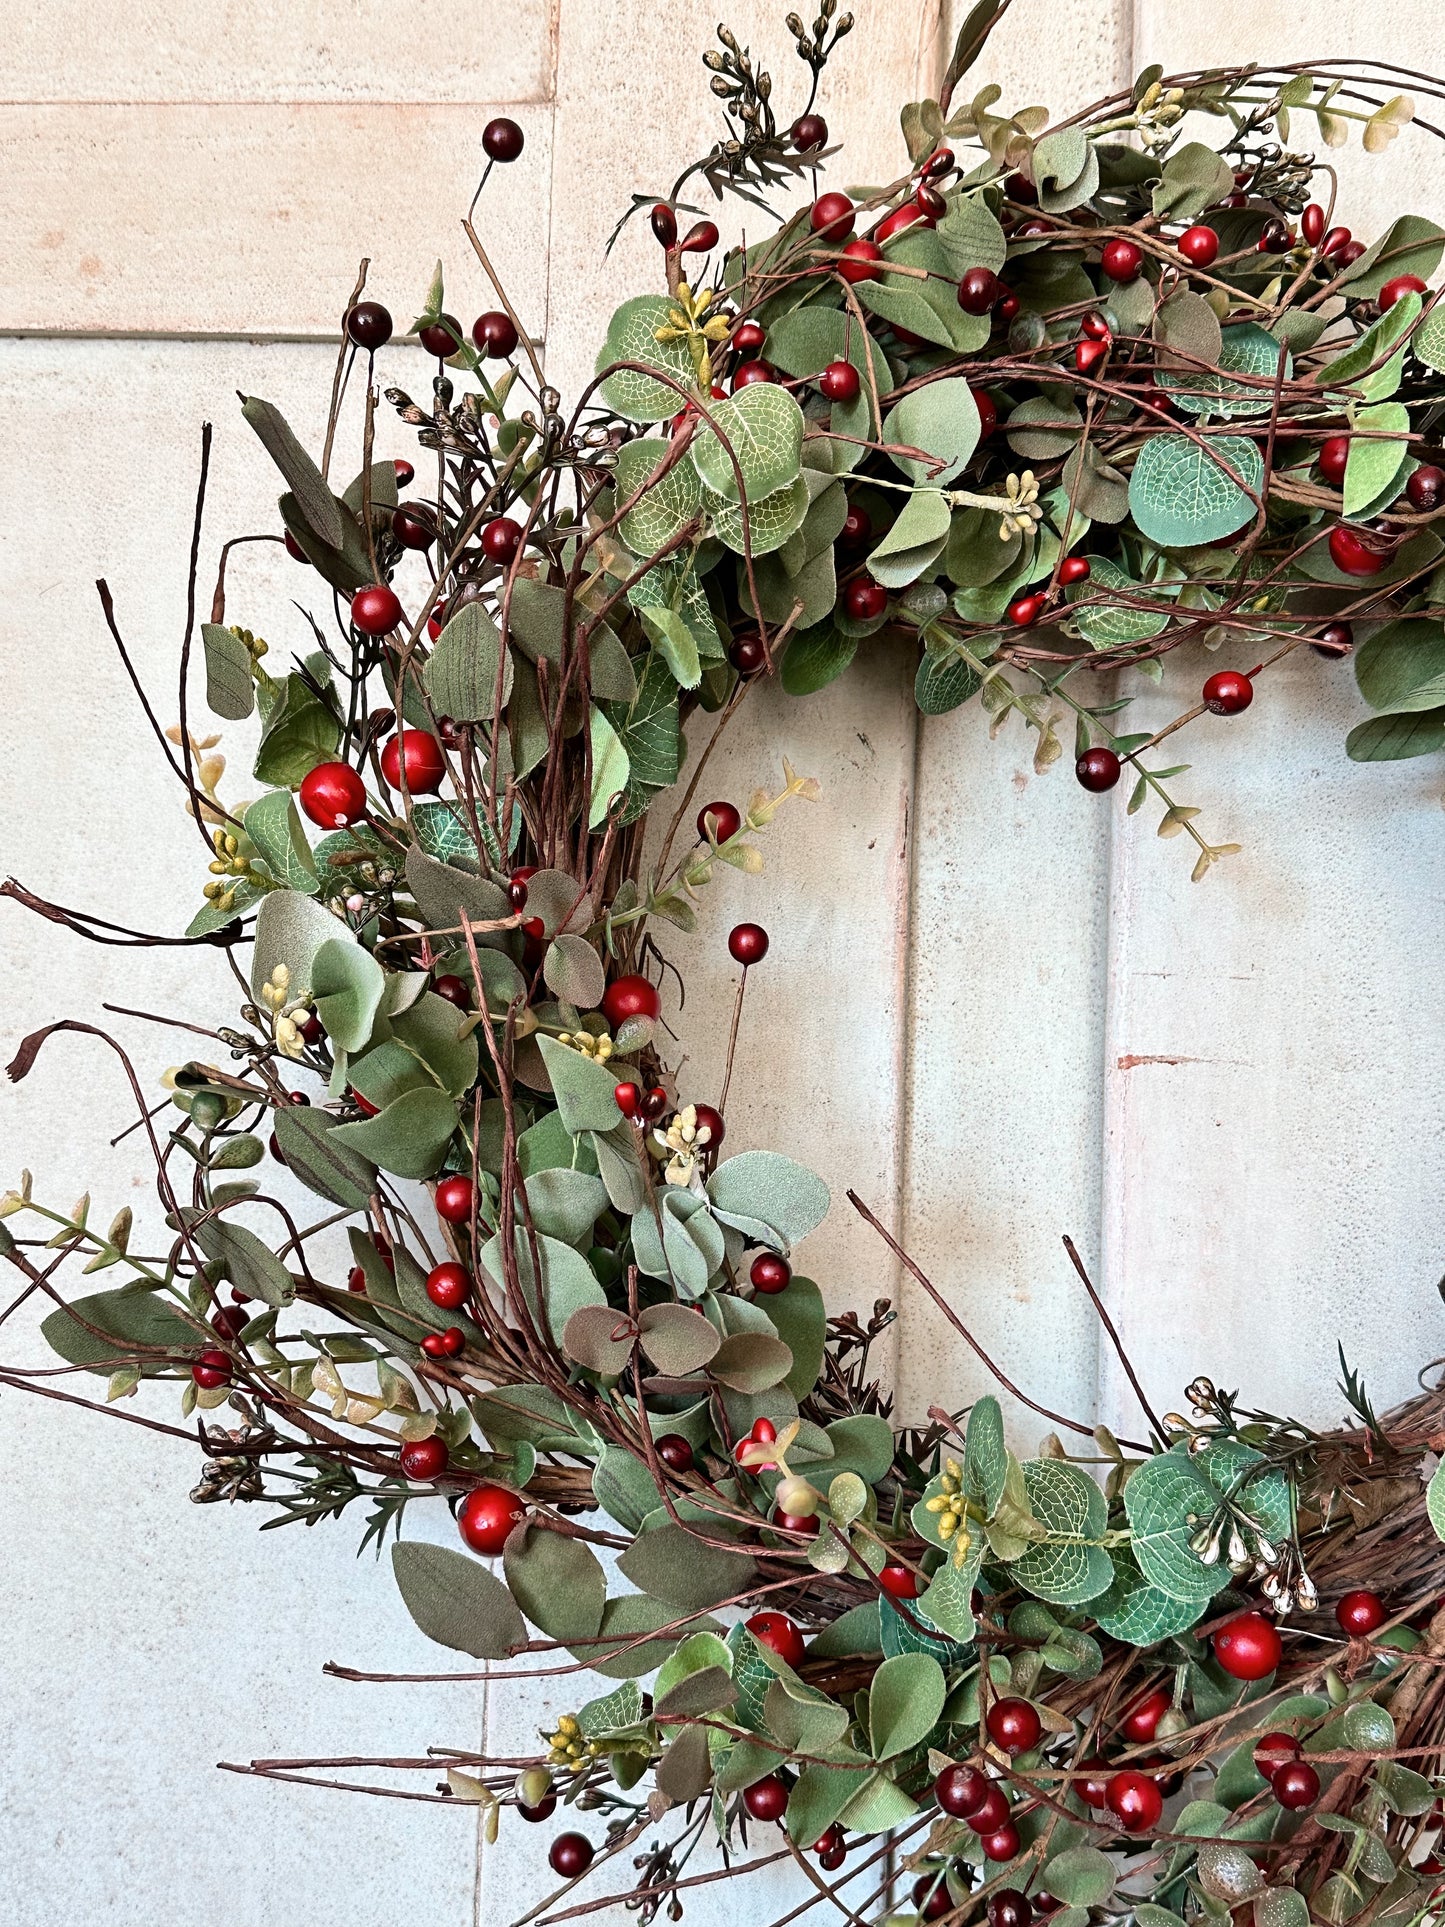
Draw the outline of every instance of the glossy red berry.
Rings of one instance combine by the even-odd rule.
[[[990,312],[1002,295],[1003,287],[997,275],[991,270],[984,267],[977,267],[967,270],[959,282],[957,297],[960,308],[972,315],[981,316]]]
[[[1350,437],[1346,435],[1336,435],[1326,438],[1321,445],[1317,459],[1319,469],[1322,479],[1332,488],[1339,488],[1343,485],[1350,449]]]
[[[212,1327],[221,1337],[229,1341],[235,1341],[249,1321],[248,1315],[240,1305],[226,1306],[215,1313],[211,1320]]]
[[[852,234],[855,218],[854,204],[848,196],[839,192],[828,192],[819,197],[812,206],[809,220],[813,231],[829,241],[840,242]]]
[[[1266,221],[1258,240],[1257,249],[1262,252],[1281,254],[1287,252],[1292,245],[1293,237],[1291,231],[1285,222],[1277,219],[1271,219]]]
[[[525,139],[522,128],[514,121],[505,117],[498,117],[488,122],[482,133],[483,149],[491,160],[504,164],[513,162],[520,157],[524,147]]]
[[[377,1116],[380,1108],[364,1095],[353,1087],[348,1087],[348,1093],[352,1101],[364,1117],[372,1117]]]
[[[827,123],[820,114],[808,113],[800,117],[791,125],[790,136],[795,151],[802,153],[813,152],[825,146],[828,138]]]
[[[1009,621],[1018,626],[1023,627],[1030,626],[1038,620],[1047,606],[1047,595],[1036,592],[1015,599],[1008,607],[1007,613]]]
[[[887,1564],[879,1571],[877,1578],[880,1588],[892,1598],[908,1600],[917,1598],[920,1590],[918,1579],[915,1573],[907,1567],[900,1564]]]
[[[1324,232],[1325,214],[1323,207],[1316,203],[1308,203],[1303,210],[1300,219],[1300,227],[1303,240],[1313,249],[1318,247]]]
[[[857,548],[867,543],[872,533],[871,518],[866,510],[857,504],[850,502],[839,539],[846,547]]]
[[[718,843],[725,843],[738,833],[742,824],[741,814],[731,802],[717,801],[707,805],[699,812],[696,822],[699,838],[705,841],[710,838]]]
[[[1254,689],[1251,678],[1241,672],[1226,670],[1211,675],[1203,686],[1203,701],[1210,712],[1217,715],[1235,715],[1248,708],[1253,699]]]
[[[232,1363],[226,1352],[216,1349],[203,1351],[192,1367],[192,1377],[196,1385],[204,1389],[214,1389],[229,1384],[232,1376]]]
[[[1419,513],[1433,513],[1445,498],[1445,469],[1432,464],[1425,464],[1415,469],[1409,477],[1406,486],[1406,495],[1412,507]]]
[[[855,620],[864,621],[874,620],[885,613],[888,601],[887,590],[868,576],[855,577],[848,585],[844,594],[844,604],[847,615]]]
[[[359,820],[366,812],[366,795],[364,785],[358,773],[346,763],[334,762],[319,765],[308,773],[300,785],[299,800],[303,811],[312,822],[327,830],[343,828]]]
[[[508,564],[517,553],[523,538],[522,526],[514,519],[506,516],[499,516],[488,521],[480,533],[480,547],[488,559],[503,565]]]
[[[445,1442],[434,1434],[426,1438],[404,1444],[399,1457],[401,1469],[410,1480],[421,1482],[432,1481],[446,1471],[449,1455]]]
[[[750,385],[774,383],[777,379],[776,372],[770,363],[759,358],[743,362],[732,376],[731,385],[733,394]]]
[[[425,351],[436,358],[446,360],[457,353],[463,338],[460,323],[452,315],[444,314],[418,331],[418,338]]]
[[[602,1011],[610,1027],[615,1031],[630,1018],[641,1017],[655,1021],[660,1015],[661,1005],[659,992],[645,977],[633,974],[616,979],[606,987],[602,1004]]]
[[[1107,1807],[1107,1787],[1111,1776],[1107,1762],[1097,1755],[1079,1763],[1080,1770],[1087,1772],[1087,1776],[1073,1783],[1074,1789],[1085,1804],[1095,1810]]]
[[[1377,304],[1382,314],[1408,293],[1425,293],[1427,286],[1426,282],[1416,274],[1404,273],[1391,278],[1382,285],[1377,296]]]
[[[287,528],[284,532],[283,539],[284,545],[289,555],[298,562],[304,565],[310,566],[310,559],[291,531]]]
[[[655,1086],[646,1091],[641,1100],[642,1117],[648,1121],[655,1121],[662,1117],[669,1107],[669,1099],[664,1087]]]
[[[728,938],[728,950],[734,960],[746,967],[761,962],[768,952],[770,940],[767,932],[761,925],[745,921],[733,927]]]
[[[885,216],[874,228],[873,237],[882,247],[896,234],[916,224],[930,226],[934,225],[934,217],[915,201],[908,201]]]
[[[523,1502],[516,1494],[498,1485],[482,1484],[468,1493],[458,1513],[458,1525],[463,1540],[474,1551],[484,1556],[494,1556],[501,1552],[511,1532],[524,1515]]]
[[[1109,352],[1110,342],[1086,338],[1074,342],[1073,357],[1077,372],[1088,376],[1105,361]]]
[[[989,1707],[986,1720],[988,1734],[995,1744],[1011,1754],[1031,1750],[1037,1743],[1043,1731],[1039,1714],[1028,1700],[1016,1697],[998,1699]]]
[[[925,1872],[912,1885],[912,1901],[924,1921],[936,1920],[952,1910],[954,1904],[945,1881],[939,1873]]]
[[[393,464],[398,488],[408,487],[415,480],[415,471],[413,465],[403,458],[394,458]]]
[[[1351,239],[1340,246],[1333,259],[1336,270],[1343,270],[1355,264],[1367,251],[1365,243],[1355,239]]]
[[[657,241],[666,248],[673,247],[677,238],[677,224],[675,212],[667,203],[659,202],[652,208],[650,216],[650,226]]]
[[[1326,658],[1338,658],[1350,654],[1354,646],[1353,626],[1345,622],[1335,622],[1325,626],[1311,644],[1312,651]]]
[[[1085,789],[1095,793],[1103,793],[1117,785],[1121,771],[1120,759],[1115,752],[1103,746],[1096,746],[1084,752],[1077,760],[1075,767],[1076,779]]]
[[[766,340],[766,330],[757,320],[749,318],[740,322],[733,331],[729,344],[741,358],[755,357],[760,354]]]
[[[726,1137],[726,1126],[722,1115],[713,1106],[703,1103],[699,1103],[694,1106],[697,1128],[700,1133],[705,1128],[709,1133],[705,1152],[709,1157],[714,1156]]]
[[[847,241],[835,266],[836,271],[851,285],[878,278],[877,264],[882,258],[882,250],[875,241],[860,237]]]
[[[1033,1909],[1029,1899],[1019,1889],[1005,1888],[997,1891],[990,1897],[987,1906],[987,1919],[990,1927],[1028,1927],[1033,1917]]]
[[[755,1420],[749,1436],[754,1442],[771,1443],[776,1440],[776,1428],[772,1421],[764,1416]]]
[[[462,978],[454,974],[445,973],[434,980],[433,988],[435,993],[461,1011],[470,1011],[472,1003],[471,989]]]
[[[818,387],[824,398],[836,403],[846,403],[855,400],[860,392],[861,384],[858,370],[848,360],[837,360],[827,365],[817,377]]]
[[[1317,1770],[1301,1758],[1283,1766],[1274,1775],[1271,1786],[1276,1801],[1288,1811],[1298,1811],[1312,1806],[1319,1798],[1322,1785]]]
[[[840,1864],[846,1847],[845,1836],[841,1825],[835,1822],[815,1842],[813,1848],[825,1866],[830,1864],[829,1857],[835,1853],[839,1856],[837,1861],[831,1864]]]
[[[679,1434],[664,1434],[656,1440],[655,1448],[658,1458],[674,1472],[685,1473],[693,1468],[695,1461],[693,1449],[688,1440]]]
[[[440,786],[446,771],[444,756],[436,738],[425,730],[407,728],[399,736],[392,736],[383,747],[380,760],[383,774],[388,784],[395,789],[400,788],[404,769],[407,790],[414,795],[435,792]]]
[[[785,1614],[774,1611],[764,1611],[754,1615],[745,1621],[746,1630],[762,1645],[767,1647],[794,1669],[802,1662],[804,1655],[804,1640],[796,1624]]]
[[[576,1879],[586,1873],[593,1861],[595,1850],[590,1840],[579,1832],[566,1832],[556,1837],[549,1848],[548,1861],[553,1871],[566,1879]]]
[[[393,534],[403,547],[414,550],[425,550],[436,540],[436,529],[434,521],[426,510],[413,506],[405,506],[394,511],[391,523]]]
[[[1328,544],[1332,561],[1341,572],[1355,577],[1369,577],[1379,574],[1387,565],[1393,545],[1384,545],[1352,527],[1340,523],[1331,531]]]
[[[1145,1744],[1154,1741],[1160,1720],[1171,1704],[1171,1695],[1163,1688],[1156,1688],[1148,1693],[1129,1710],[1121,1723],[1120,1734],[1132,1744]]]
[[[377,583],[358,590],[353,597],[351,605],[351,618],[353,625],[367,635],[376,636],[389,632],[404,620],[401,602],[389,586]]]
[[[1366,1589],[1352,1589],[1342,1596],[1335,1609],[1337,1621],[1343,1632],[1352,1637],[1359,1638],[1367,1637],[1381,1626],[1388,1616],[1384,1603],[1376,1593]]]
[[[991,395],[985,390],[970,387],[970,391],[979,415],[980,425],[980,441],[987,439],[993,432],[997,424],[997,407]]]
[[[456,1310],[465,1303],[469,1287],[468,1275],[462,1266],[452,1261],[446,1261],[436,1266],[428,1275],[425,1282],[426,1293],[431,1302],[443,1309]]]
[[[1105,243],[1101,253],[1101,264],[1104,274],[1118,284],[1128,284],[1137,278],[1142,264],[1142,252],[1136,244],[1123,239],[1114,239]]]
[[[1059,564],[1058,579],[1061,585],[1068,586],[1090,579],[1091,565],[1087,558],[1076,556],[1068,556]]]
[[[932,226],[947,212],[947,202],[942,193],[928,182],[922,181],[915,187],[914,198],[915,204]]]
[[[777,1775],[769,1775],[752,1784],[744,1791],[743,1800],[747,1811],[755,1819],[766,1822],[779,1821],[786,1810],[788,1802],[788,1789]]]
[[[1302,1750],[1301,1743],[1294,1735],[1281,1731],[1272,1731],[1263,1735],[1253,1749],[1253,1763],[1257,1772],[1268,1782],[1272,1782],[1276,1773],[1282,1768],[1300,1757]]]
[[[748,636],[736,640],[728,649],[728,660],[741,676],[753,676],[765,667],[767,659],[763,644],[757,636]]]
[[[1021,223],[1015,231],[1015,238],[1025,240],[1045,237],[1054,231],[1052,223],[1040,217],[1033,217]]]
[[[616,1084],[614,1091],[614,1100],[625,1117],[632,1118],[638,1117],[641,1111],[642,1095],[641,1088],[634,1082],[629,1081]]]
[[[519,1799],[516,1804],[516,1811],[521,1819],[530,1823],[540,1822],[550,1817],[557,1807],[557,1794],[549,1791],[536,1805],[529,1805]]]
[[[1017,1827],[1010,1822],[1003,1825],[995,1831],[982,1836],[981,1845],[986,1859],[997,1862],[1005,1862],[1013,1859],[1020,1852],[1021,1838]]]
[[[767,1295],[777,1295],[785,1290],[791,1279],[791,1268],[786,1260],[771,1252],[765,1251],[754,1257],[749,1276],[755,1290]]]
[[[1351,242],[1351,232],[1347,227],[1337,226],[1326,234],[1318,250],[1323,258],[1330,259]]]
[[[1209,267],[1217,258],[1219,251],[1219,237],[1214,229],[1204,224],[1196,224],[1185,230],[1176,243],[1179,252],[1191,265],[1201,269]]]
[[[1005,178],[1004,191],[1007,198],[1016,203],[1024,205],[1035,205],[1037,201],[1037,188],[1027,175],[1016,171]]]
[[[1257,1612],[1244,1612],[1225,1624],[1213,1636],[1214,1657],[1222,1669],[1233,1678],[1249,1681],[1265,1678],[1278,1667],[1282,1649],[1280,1636],[1273,1623]]]
[[[951,1816],[965,1819],[978,1812],[989,1795],[992,1783],[976,1768],[954,1764],[940,1773],[934,1784],[934,1796],[940,1808]]]
[[[1106,1802],[1108,1809],[1127,1830],[1133,1832],[1144,1831],[1156,1825],[1161,1817],[1163,1804],[1162,1792],[1156,1780],[1141,1772],[1129,1770],[1113,1775],[1107,1783]]]
[[[1010,1822],[1010,1809],[1006,1794],[998,1784],[990,1782],[983,1800],[975,1809],[964,1817],[970,1829],[981,1836],[991,1835]]]
[[[463,1174],[452,1174],[441,1179],[436,1186],[435,1205],[439,1217],[448,1223],[461,1224],[470,1222],[475,1202],[475,1189],[471,1178]]]
[[[316,1045],[325,1034],[324,1027],[320,1019],[312,1010],[298,1025],[301,1036],[308,1045]]]
[[[389,312],[382,304],[372,301],[362,301],[349,311],[346,318],[346,330],[351,340],[358,346],[373,353],[386,344],[393,332],[393,322]]]
[[[1086,338],[1095,341],[1108,342],[1112,341],[1112,331],[1105,317],[1096,310],[1089,310],[1080,319],[1080,332]]]
[[[710,220],[705,220],[694,225],[682,239],[679,245],[680,253],[707,253],[718,245],[719,230],[716,224]]]
[[[483,358],[502,359],[510,357],[519,346],[519,335],[516,325],[504,311],[487,311],[477,317],[472,328],[473,343]]]

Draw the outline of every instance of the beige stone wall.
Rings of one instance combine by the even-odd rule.
[[[718,936],[744,911],[774,929],[774,950],[750,994],[729,1129],[815,1161],[840,1197],[809,1258],[836,1303],[866,1307],[899,1281],[840,1198],[852,1183],[890,1220],[1018,1381],[1049,1401],[1130,1416],[1057,1242],[1067,1229],[1092,1256],[1151,1390],[1168,1403],[1187,1367],[1329,1418],[1336,1334],[1386,1399],[1439,1344],[1440,906],[1445,890],[1439,775],[1430,763],[1352,770],[1339,746],[1356,706],[1349,674],[1306,660],[1197,757],[1196,798],[1246,851],[1199,887],[1145,824],[1032,769],[1021,738],[990,742],[974,712],[919,724],[907,664],[878,653],[805,707],[765,692],[720,754],[717,792],[744,795],[789,757],[823,782],[823,801],[781,822],[761,881],[726,876],[700,937],[677,948],[690,985],[686,1040],[699,1088],[718,1075],[729,984]],[[365,253],[375,293],[406,318],[441,252],[459,315],[488,303],[456,223],[477,179],[480,127],[502,106],[526,127],[528,151],[482,202],[486,242],[564,391],[586,379],[610,308],[655,272],[654,243],[635,225],[609,260],[600,244],[632,187],[658,190],[715,123],[697,62],[716,15],[682,0],[439,0],[424,10],[386,0],[16,1],[7,17],[0,127],[0,410],[9,485],[0,527],[4,867],[46,892],[146,928],[179,928],[196,898],[201,855],[135,715],[90,587],[104,572],[139,667],[167,721],[201,419],[218,425],[207,540],[270,522],[275,483],[235,408],[235,389],[271,395],[313,441],[323,423],[334,323]],[[416,1752],[429,1741],[517,1745],[574,1690],[354,1688],[320,1679],[327,1658],[384,1669],[436,1662],[348,1525],[256,1535],[253,1515],[187,1507],[190,1465],[134,1429],[0,1394],[0,1611],[5,1616],[0,1926],[171,1918],[335,1927],[399,1915],[449,1926],[510,1920],[537,1885],[534,1835],[482,1852],[466,1814],[253,1784],[211,1771],[218,1758]],[[979,72],[1012,100],[1075,107],[1142,65],[1344,51],[1445,66],[1430,9],[1328,0],[1312,9],[1019,0]],[[27,1162],[52,1196],[93,1186],[99,1209],[142,1198],[116,1070],[68,1038],[0,1106],[0,1180]],[[222,968],[184,953],[93,951],[6,910],[2,1054],[35,1025],[109,1002],[214,1019]],[[896,106],[932,87],[964,4],[866,0],[822,103],[849,148],[845,179],[877,179],[897,167]],[[978,1389],[978,1368],[909,1291],[891,1363],[905,1412]],[[1389,159],[1342,169],[1345,218],[1366,234],[1395,202],[1439,213],[1435,147],[1406,135]],[[300,575],[278,550],[247,549],[234,562],[230,612],[292,645]],[[780,71],[793,63],[774,5],[748,0],[730,21]],[[182,1051],[165,1031],[117,1018],[146,1080]],[[1140,711],[1171,714],[1201,673],[1185,663]],[[421,353],[396,347],[386,377],[425,391]],[[732,1899],[688,1909],[702,1927],[737,1912]]]

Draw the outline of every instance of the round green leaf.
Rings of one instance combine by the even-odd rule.
[[[1263,483],[1263,461],[1253,441],[1236,436],[1206,438],[1203,446],[1183,434],[1169,434],[1150,439],[1137,457],[1129,486],[1129,503],[1134,522],[1142,534],[1162,547],[1197,546],[1233,534],[1255,516],[1257,506],[1248,493],[1219,464],[1228,463],[1256,495]]]

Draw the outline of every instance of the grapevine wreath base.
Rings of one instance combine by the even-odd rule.
[[[1066,121],[955,94],[1003,8],[988,0],[966,22],[941,98],[904,108],[907,169],[878,189],[822,189],[829,135],[812,95],[848,20],[824,0],[812,31],[788,18],[814,90],[783,128],[769,80],[725,28],[708,60],[728,133],[650,208],[660,283],[617,309],[593,382],[567,417],[505,292],[466,334],[446,310],[440,269],[405,349],[361,279],[349,303],[319,462],[264,399],[242,408],[285,480],[279,516],[305,605],[289,667],[225,614],[236,537],[222,548],[204,654],[207,705],[225,723],[260,717],[252,796],[224,800],[217,737],[192,731],[187,623],[175,730],[155,730],[211,861],[205,902],[184,938],[151,937],[4,884],[5,894],[87,939],[219,951],[240,992],[153,1107],[119,1042],[76,1022],[120,1057],[155,1166],[164,1230],[51,1209],[25,1180],[3,1200],[0,1238],[62,1367],[3,1369],[0,1380],[202,1444],[196,1502],[249,1502],[310,1524],[361,1507],[420,1629],[459,1654],[575,1684],[574,1709],[520,1762],[443,1749],[393,1768],[398,1792],[481,1809],[487,1835],[533,1823],[560,1885],[546,1919],[625,1904],[675,1919],[696,1886],[791,1858],[852,1923],[888,1916],[1169,1926],[1233,1913],[1262,1927],[1420,1919],[1435,1907],[1445,1661],[1445,1393],[1437,1387],[1382,1421],[1346,1369],[1355,1429],[1322,1435],[1196,1379],[1183,1414],[1144,1412],[1139,1441],[1055,1415],[1038,1458],[1012,1456],[995,1397],[900,1428],[868,1362],[890,1310],[834,1317],[792,1256],[829,1205],[823,1183],[784,1153],[727,1145],[727,1086],[746,985],[770,947],[756,923],[731,930],[738,994],[721,1090],[679,1088],[658,991],[721,863],[752,873],[778,810],[817,789],[789,767],[744,808],[703,788],[711,747],[763,678],[806,698],[868,647],[912,650],[924,711],[976,702],[997,729],[1018,716],[1047,767],[1072,716],[1083,792],[1130,781],[1206,872],[1219,858],[1157,749],[1184,727],[1232,727],[1287,652],[1348,655],[1373,715],[1348,738],[1356,759],[1419,754],[1445,745],[1440,420],[1445,327],[1430,289],[1445,231],[1407,214],[1367,247],[1335,219],[1333,172],[1290,148],[1291,120],[1380,151],[1415,112],[1379,64],[1161,75]],[[1197,706],[1151,737],[1128,731],[1130,692],[1169,649],[1217,649]],[[808,199],[766,239],[719,255],[717,227],[683,198],[696,181],[762,206],[789,185]],[[357,367],[366,381],[361,474],[332,490],[341,400]],[[417,429],[418,463],[375,453],[381,407]],[[142,1385],[177,1389],[187,1428],[123,1406]],[[455,1549],[407,1533],[411,1506],[451,1510]],[[488,168],[521,160],[522,131],[503,119],[485,129]],[[124,1282],[66,1300],[59,1274],[74,1261]],[[430,358],[430,403],[377,380]],[[336,1784],[337,1761],[240,1768]],[[943,1318],[974,1343],[944,1296],[893,1246]],[[67,1372],[106,1380],[104,1405],[64,1388]],[[1222,148],[1185,137],[1185,115],[1213,117]],[[698,1843],[723,1843],[723,1867],[687,1870]],[[267,1150],[290,1173],[279,1197],[263,1188]],[[190,585],[202,550],[206,431]],[[696,755],[678,801],[684,722]]]

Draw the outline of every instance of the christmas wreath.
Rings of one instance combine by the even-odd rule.
[[[1445,1393],[1435,1388],[1383,1420],[1346,1366],[1351,1429],[1320,1434],[1197,1377],[1181,1414],[1142,1409],[1138,1440],[1056,1414],[1036,1459],[1009,1451],[997,1398],[897,1426],[869,1355],[890,1314],[834,1316],[792,1259],[830,1203],[824,1184],[784,1152],[727,1145],[727,1092],[691,1092],[669,1074],[660,981],[701,919],[717,864],[752,872],[778,810],[817,789],[784,762],[780,786],[700,806],[711,747],[761,678],[807,697],[867,647],[915,651],[919,706],[1020,716],[1049,765],[1071,714],[1084,790],[1130,778],[1207,869],[1234,845],[1209,843],[1156,752],[1185,725],[1246,710],[1268,668],[1294,649],[1349,654],[1372,716],[1348,737],[1354,758],[1409,756],[1445,746],[1440,420],[1445,328],[1429,289],[1445,230],[1405,215],[1368,246],[1335,222],[1333,174],[1290,147],[1291,118],[1378,152],[1414,114],[1376,64],[1141,75],[1131,90],[1067,120],[955,96],[1007,1],[987,0],[966,21],[940,97],[903,109],[908,168],[884,187],[826,192],[818,75],[851,22],[825,0],[813,29],[788,16],[813,91],[784,128],[768,76],[725,28],[707,59],[728,132],[645,212],[660,245],[660,284],[617,309],[591,385],[568,415],[504,290],[467,334],[446,310],[440,269],[390,373],[435,358],[428,404],[377,378],[394,322],[359,282],[347,308],[321,460],[261,398],[241,410],[283,475],[282,538],[312,589],[290,666],[226,616],[226,543],[201,644],[210,712],[261,726],[250,798],[224,797],[217,737],[192,731],[187,621],[175,730],[151,719],[214,873],[185,938],[151,937],[5,883],[4,893],[84,938],[220,950],[242,989],[209,1060],[178,1065],[157,1107],[114,1038],[70,1020],[27,1038],[9,1071],[23,1078],[54,1029],[83,1030],[117,1052],[154,1162],[163,1225],[50,1208],[25,1179],[0,1202],[0,1252],[53,1307],[41,1329],[66,1370],[106,1381],[104,1403],[15,1365],[0,1382],[99,1410],[174,1386],[185,1425],[124,1414],[203,1447],[196,1502],[251,1502],[286,1524],[362,1510],[418,1627],[439,1644],[522,1677],[572,1678],[576,1703],[522,1765],[451,1750],[384,1766],[498,1827],[546,1822],[556,1921],[618,1898],[648,1921],[701,1885],[789,1858],[855,1924],[910,1904],[924,1919],[1089,1922],[1416,1923],[1435,1908],[1445,1662]],[[1194,641],[1223,652],[1195,708],[1152,735],[1127,730],[1130,680]],[[696,182],[760,205],[801,182],[808,201],[764,240],[719,253],[717,226],[684,198]],[[341,493],[330,484],[347,381],[365,373],[362,470]],[[732,1042],[768,933],[744,922],[726,940],[740,970]],[[416,428],[417,462],[376,455],[382,410]],[[451,1509],[455,1549],[406,1532],[411,1507]],[[520,160],[522,131],[505,119],[485,129],[488,169]],[[963,1340],[960,1315],[854,1198]],[[124,1282],[67,1297],[64,1266]],[[1222,147],[1184,137],[1191,115],[1223,123]],[[191,553],[194,617],[209,429]],[[687,1872],[695,1847],[721,1842],[722,1866]],[[687,723],[695,760],[676,800]],[[566,1897],[592,1871],[606,1895]]]

